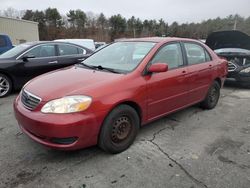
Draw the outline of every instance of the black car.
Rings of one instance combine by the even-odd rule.
[[[76,63],[80,62],[86,58],[94,52],[82,46],[64,42],[31,42],[27,43],[21,44],[4,53],[5,54],[0,55],[0,97],[7,96],[12,90],[16,90],[21,88],[26,82],[35,77],[44,73],[57,69],[72,65]]]
[[[215,32],[209,35],[206,41],[206,44],[217,53],[218,56],[225,58],[228,60],[228,80],[232,80],[235,81],[240,84],[240,85],[249,87],[250,85],[250,36],[242,32],[234,30],[230,31],[223,31]]]

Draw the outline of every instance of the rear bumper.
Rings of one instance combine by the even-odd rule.
[[[16,118],[21,129],[28,136],[35,141],[48,147],[64,150],[73,150],[88,147],[97,144],[99,132],[102,122],[105,116],[105,112],[101,112],[93,114],[76,113],[72,114],[44,114],[39,111],[30,111],[23,107],[19,99],[17,98],[14,103],[14,110]]]

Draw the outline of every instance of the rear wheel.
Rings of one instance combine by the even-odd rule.
[[[9,95],[12,89],[12,83],[10,79],[10,78],[3,74],[0,74],[0,98],[4,97],[8,95]]]
[[[106,151],[110,153],[119,153],[125,150],[132,144],[136,137],[137,133],[139,129],[139,124],[140,122],[139,117],[136,111],[131,107],[127,105],[121,105],[117,107],[108,115],[103,124],[99,138],[99,147]]]
[[[205,109],[212,109],[217,105],[220,95],[220,84],[216,81],[214,81],[210,88],[209,89],[209,90],[205,99],[202,103],[201,101],[201,107]]]

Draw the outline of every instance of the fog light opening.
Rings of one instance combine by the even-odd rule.
[[[68,138],[52,138],[51,141],[52,143],[66,145],[71,144],[75,142],[77,142],[75,141],[79,138],[75,137],[70,137]]]

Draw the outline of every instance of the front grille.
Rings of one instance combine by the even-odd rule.
[[[34,110],[39,104],[41,102],[41,98],[38,97],[30,93],[25,90],[22,90],[21,95],[21,99],[22,103],[24,106],[26,108],[30,110]]]
[[[237,66],[233,63],[229,61],[228,64],[228,72],[232,72],[236,70]]]

